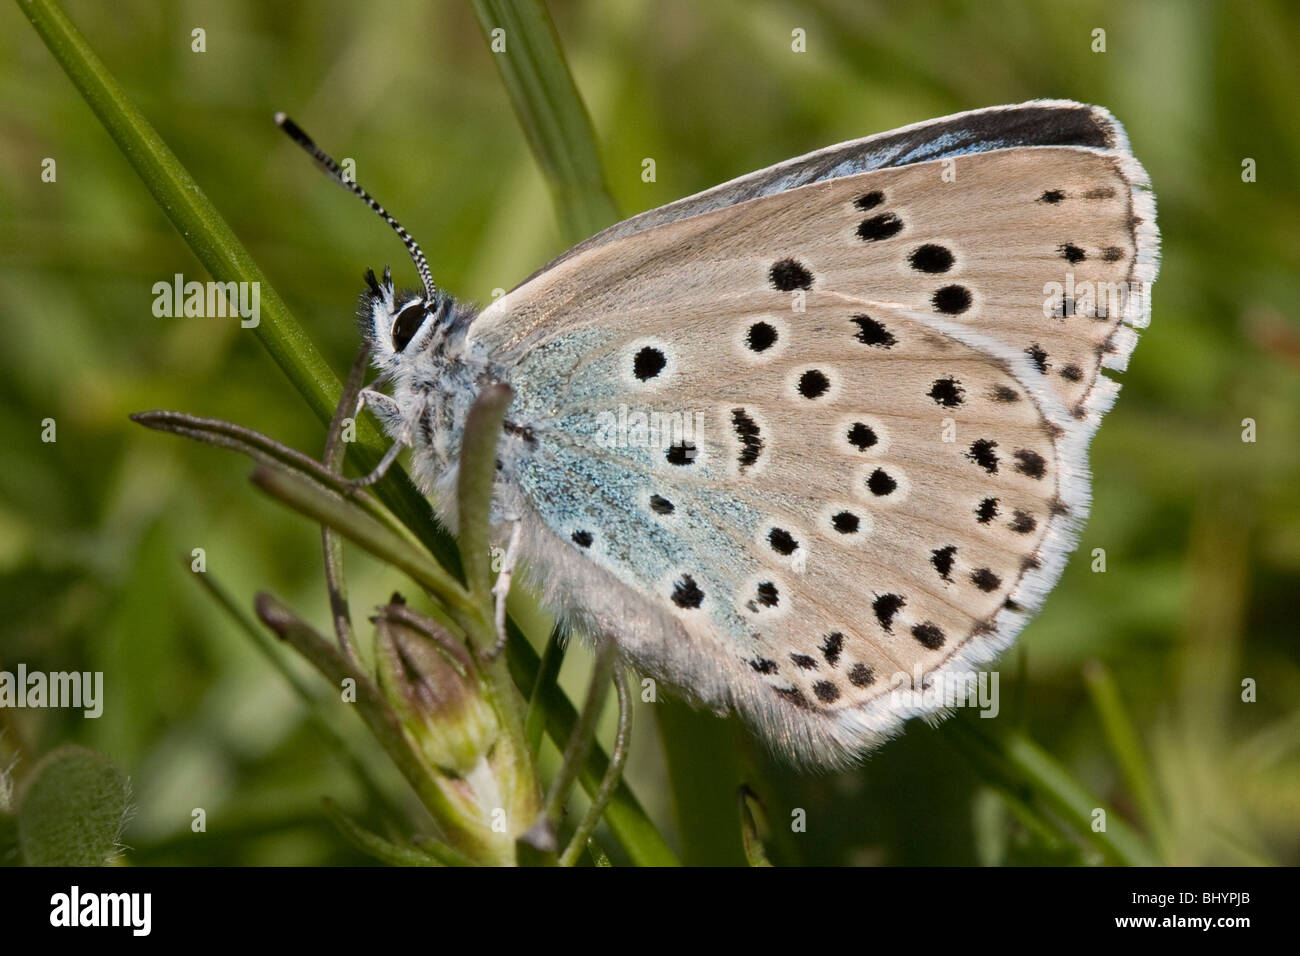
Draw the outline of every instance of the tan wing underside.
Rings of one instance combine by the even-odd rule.
[[[706,422],[699,457],[689,469],[660,464],[656,479],[684,500],[697,488],[726,488],[771,519],[752,539],[733,543],[746,572],[735,594],[712,595],[752,624],[753,646],[735,649],[747,679],[799,706],[837,710],[863,707],[889,691],[887,675],[940,667],[974,639],[1003,637],[1053,581],[1087,505],[1086,440],[1114,387],[1099,372],[1103,364],[1121,368],[1134,343],[1130,326],[1144,324],[1146,299],[1130,297],[1099,313],[1078,290],[1127,283],[1129,293],[1150,277],[1154,241],[1135,199],[1142,172],[1128,157],[1075,147],[997,151],[823,182],[655,228],[581,253],[501,299],[473,324],[471,337],[528,381],[529,356],[555,334],[590,326],[614,337],[574,367],[570,382],[633,356],[648,341],[667,352],[666,372],[647,383],[627,378],[629,395],[642,389],[645,410],[700,410]],[[718,636],[704,615],[674,608],[662,594],[662,603],[699,642],[715,647]],[[763,447],[756,461],[742,467],[736,408],[757,426]],[[759,321],[777,330],[777,343],[759,354],[747,345],[748,330]],[[800,378],[811,369],[824,373],[830,387],[815,399],[800,393]],[[588,406],[590,396],[574,389],[553,396],[556,413]],[[799,544],[793,555],[779,554],[766,534],[779,527]],[[859,515],[861,534],[837,533],[832,518],[841,511]],[[1081,309],[1062,309],[1057,287],[1074,288]],[[876,439],[864,449],[848,438],[859,423]],[[776,605],[756,600],[760,583],[776,587]]]

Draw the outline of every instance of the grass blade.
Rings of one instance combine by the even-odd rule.
[[[550,187],[563,232],[572,243],[584,239],[621,218],[605,183],[591,121],[570,73],[553,24],[541,0],[474,0],[473,6],[525,135]]]
[[[1161,857],[1166,862],[1170,859],[1172,843],[1166,819],[1152,779],[1147,769],[1148,763],[1136,730],[1121,699],[1118,686],[1108,668],[1097,660],[1084,668],[1085,683],[1103,725],[1108,742],[1131,789]]]
[[[1112,862],[1132,866],[1154,866],[1159,862],[1144,840],[1110,808],[1106,808],[1047,753],[1024,734],[1016,731],[1001,735],[993,735],[981,729],[969,720],[955,719],[945,722],[944,730],[964,747],[969,747],[989,758],[1006,779],[993,779],[999,787],[1027,786],[1042,803],[1065,821],[1073,831],[1093,844]],[[1106,809],[1106,831],[1093,831],[1093,812],[1098,809]],[[984,761],[974,761],[983,772],[988,772]]]

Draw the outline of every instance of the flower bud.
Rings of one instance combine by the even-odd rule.
[[[446,776],[464,777],[481,764],[500,731],[495,712],[482,695],[479,671],[467,648],[435,622],[417,614],[398,602],[381,608],[376,619],[376,650],[379,684],[405,730],[426,760]]]

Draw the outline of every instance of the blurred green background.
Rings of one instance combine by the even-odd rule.
[[[1094,448],[1094,513],[1061,584],[1002,665],[1003,720],[1014,721],[1119,813],[1142,824],[1084,685],[1089,660],[1109,666],[1138,731],[1170,832],[1168,863],[1300,863],[1300,324],[1300,122],[1300,11],[1293,3],[747,2],[550,3],[549,7],[595,127],[611,192],[628,216],[814,148],[963,109],[1051,96],[1104,104],[1123,122],[1155,185],[1164,253],[1152,319]],[[40,755],[70,740],[106,752],[132,779],[137,810],[124,838],[131,863],[331,864],[364,862],[320,813],[327,794],[365,820],[377,811],[355,777],[312,732],[285,682],[190,577],[180,558],[204,547],[209,573],[244,604],[267,588],[327,629],[317,529],[251,492],[246,461],[133,426],[128,412],[167,407],[237,421],[317,455],[324,432],[252,336],[227,319],[155,319],[151,287],[159,280],[208,278],[16,7],[0,5],[0,448],[0,669],[104,671],[107,705],[97,721],[66,711],[0,711],[0,765],[20,779]],[[352,317],[363,268],[391,262],[409,284],[415,278],[396,240],[368,211],[319,176],[269,121],[284,108],[336,156],[356,159],[358,177],[421,239],[440,284],[472,300],[512,286],[565,247],[553,207],[468,2],[66,2],[66,11],[239,235],[341,376],[358,345]],[[777,766],[732,725],[661,704],[638,708],[629,780],[654,819],[691,862],[736,860],[734,784],[744,778],[764,796],[774,859],[786,863],[1000,863],[1088,859],[1029,833],[961,753],[961,736],[917,722],[853,774],[803,776]],[[353,605],[358,616],[408,581],[353,555]],[[573,649],[562,681],[579,700],[590,655]],[[41,443],[41,421],[57,419],[58,443]],[[190,832],[193,808],[207,810],[207,833]],[[659,730],[692,743],[665,754]],[[792,29],[806,29],[807,53],[791,52]],[[1106,573],[1090,570],[1091,549],[1106,549]],[[43,158],[57,160],[57,182],[41,182]],[[206,30],[206,53],[191,52],[193,28]],[[806,810],[807,832],[790,832],[794,809]],[[1258,182],[1242,182],[1243,159],[1256,160]],[[656,159],[657,182],[640,178],[645,157]],[[1257,702],[1241,701],[1244,679],[1257,682]],[[1106,53],[1092,52],[1094,29],[1106,30]],[[1256,422],[1257,441],[1241,441],[1245,418]]]

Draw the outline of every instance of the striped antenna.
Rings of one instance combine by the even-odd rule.
[[[277,112],[274,118],[277,125],[297,144],[307,152],[332,179],[357,195],[395,231],[406,247],[420,276],[425,292],[425,304],[432,309],[439,298],[425,255],[419,245],[396,219],[389,214],[383,206],[358,184],[345,178],[337,162],[320,148],[298,125],[283,112]]]

